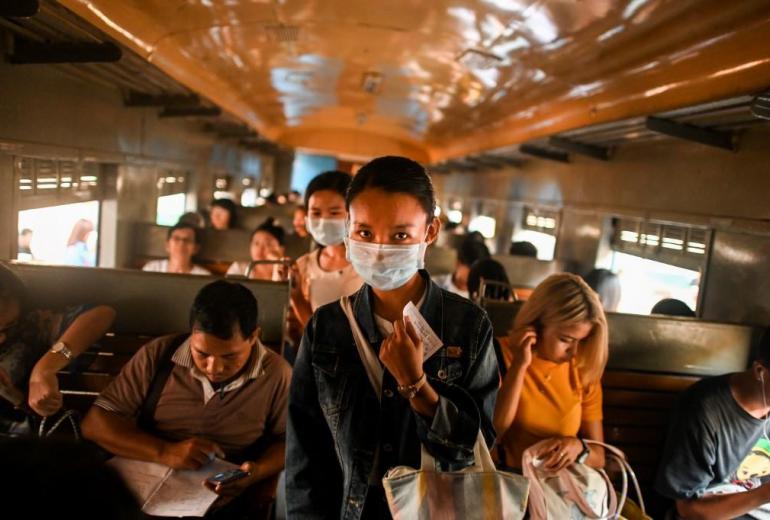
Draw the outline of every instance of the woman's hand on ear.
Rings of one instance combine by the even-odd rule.
[[[533,349],[537,341],[537,333],[535,328],[530,326],[518,329],[512,330],[510,334],[510,343],[513,351],[512,368],[520,370],[526,370],[531,364],[533,356]]]

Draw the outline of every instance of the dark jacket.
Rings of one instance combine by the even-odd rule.
[[[488,443],[494,440],[492,418],[499,381],[498,368],[492,344],[492,326],[485,312],[468,300],[441,289],[431,281],[425,271],[420,274],[429,282],[421,313],[445,345],[423,364],[429,381],[441,398],[433,419],[418,415],[397,392],[395,378],[385,369],[381,404],[377,399],[355,345],[348,321],[338,301],[319,308],[306,328],[294,368],[290,392],[288,416],[286,477],[287,511],[289,519],[331,518],[360,519],[368,496],[382,493],[381,479],[388,468],[401,465],[420,467],[420,443],[448,470],[460,469],[473,464],[473,448],[480,426]],[[372,346],[378,352],[382,339],[373,318],[373,292],[367,284],[353,296],[352,308],[358,323]],[[379,445],[379,465],[374,469],[374,455]]]

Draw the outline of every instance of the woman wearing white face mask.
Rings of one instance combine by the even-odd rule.
[[[294,277],[294,289],[291,301],[293,313],[300,326],[304,327],[315,309],[324,304],[337,300],[358,290],[363,282],[347,259],[344,241],[347,212],[345,206],[345,194],[351,179],[349,174],[338,171],[329,171],[321,174],[312,179],[305,192],[305,198],[307,211],[306,228],[313,238],[321,247],[299,258],[293,271]]]
[[[480,429],[489,443],[493,440],[492,415],[499,378],[492,342],[492,327],[484,312],[468,300],[440,289],[422,268],[425,249],[438,236],[439,222],[434,216],[435,200],[431,179],[422,166],[404,157],[381,157],[362,167],[352,181],[345,200],[349,214],[348,257],[366,284],[348,300],[351,322],[340,304],[327,305],[317,310],[305,331],[293,372],[288,413],[286,482],[288,517],[391,518],[381,482],[387,469],[401,464],[419,468],[421,443],[446,470],[460,469],[473,464],[473,447]],[[402,312],[411,301],[441,341],[441,346],[426,360],[423,340]],[[371,355],[365,366],[359,347]]]

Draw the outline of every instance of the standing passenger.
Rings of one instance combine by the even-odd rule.
[[[193,263],[193,258],[200,248],[199,231],[193,225],[186,223],[179,223],[169,229],[167,235],[166,250],[169,255],[169,259],[155,260],[146,263],[142,270],[149,272],[156,272],[182,274],[207,275],[211,274],[208,270]]]
[[[420,467],[420,448],[422,444],[446,470],[457,470],[473,464],[473,448],[480,429],[489,443],[494,436],[491,419],[498,383],[497,365],[492,347],[492,328],[485,313],[469,301],[438,288],[423,268],[425,249],[438,235],[440,224],[434,216],[435,202],[431,179],[422,166],[404,157],[381,157],[362,167],[351,183],[345,203],[349,213],[348,252],[355,269],[367,283],[349,301],[363,347],[373,349],[382,369],[381,394],[376,394],[355,345],[351,325],[339,302],[320,307],[308,324],[294,368],[289,407],[286,480],[288,517],[294,519],[324,518],[367,519],[391,518],[381,481],[387,469],[400,465]],[[412,302],[443,343],[429,359],[424,360],[424,344],[411,323],[403,318],[404,306]]]
[[[604,454],[601,448],[589,448],[582,438],[603,441],[602,418],[602,392],[600,380],[608,358],[608,337],[606,319],[598,297],[579,276],[563,273],[550,276],[538,286],[517,314],[509,340],[501,347],[507,368],[495,410],[495,425],[502,453],[500,462],[507,467],[520,471],[523,451],[541,440],[549,439],[536,456],[543,459],[544,468],[558,470],[577,460],[598,468],[604,466]]]
[[[305,193],[305,199],[308,213],[306,221],[308,231],[321,247],[304,255],[297,260],[294,272],[296,279],[291,301],[292,309],[296,318],[303,327],[317,308],[354,292],[364,283],[348,260],[344,242],[347,212],[345,204],[345,194],[351,179],[349,174],[338,171],[329,171],[319,175],[310,181]]]
[[[68,265],[88,267],[95,267],[95,252],[90,251],[87,244],[88,237],[94,229],[93,223],[89,220],[85,219],[79,219],[73,227],[71,234],[68,240],[64,264]]]

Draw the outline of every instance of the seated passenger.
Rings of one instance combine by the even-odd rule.
[[[507,368],[495,407],[494,422],[500,448],[498,458],[502,466],[520,471],[523,451],[541,440],[549,439],[537,456],[543,459],[544,468],[556,470],[576,461],[600,468],[604,465],[603,449],[587,446],[581,438],[603,441],[601,379],[608,356],[608,336],[606,319],[598,297],[579,276],[562,273],[550,276],[536,288],[517,314],[508,341],[501,341],[503,355]]]
[[[298,322],[304,327],[315,310],[322,305],[337,300],[343,296],[351,294],[361,287],[363,281],[353,268],[347,257],[344,240],[345,236],[347,212],[345,205],[345,194],[351,178],[349,174],[338,171],[330,171],[320,174],[311,180],[305,192],[305,202],[308,214],[306,222],[308,231],[321,247],[304,255],[297,260],[293,271],[295,278],[291,301],[292,310]]]
[[[526,241],[516,241],[511,243],[509,250],[509,255],[518,256],[522,256],[534,258],[537,258],[538,251],[535,245],[530,242]]]
[[[586,282],[598,295],[605,311],[612,312],[616,311],[621,297],[621,287],[618,275],[607,269],[592,269],[584,278]]]
[[[292,225],[295,234],[301,238],[305,238],[309,236],[309,234],[306,228],[306,224],[307,212],[305,206],[296,206],[293,216]]]
[[[237,206],[231,199],[216,199],[211,202],[209,216],[212,228],[218,230],[223,230],[232,229],[237,227]]]
[[[760,343],[755,360],[746,371],[703,379],[687,389],[680,398],[674,411],[654,488],[661,494],[675,501],[675,509],[680,519],[750,518],[763,519],[770,518],[770,484],[766,483],[770,473],[770,442],[767,435],[769,407],[767,395],[770,391],[770,329],[768,329]]]
[[[274,223],[274,219],[270,217],[257,227],[252,234],[250,240],[250,256],[252,261],[269,260],[281,260],[284,256],[284,241],[285,233],[282,227]],[[252,279],[279,281],[283,279],[281,275],[281,264],[255,264],[248,276]],[[227,275],[247,275],[250,263],[235,261],[227,270]]]
[[[182,274],[207,275],[211,274],[208,270],[193,263],[193,258],[198,252],[200,248],[199,232],[197,228],[187,223],[179,223],[169,229],[167,235],[166,250],[169,255],[168,259],[148,261],[141,270],[149,272],[156,272]]]
[[[651,310],[651,314],[657,314],[673,316],[688,317],[696,317],[695,312],[685,303],[679,299],[666,298],[656,303]]]
[[[480,302],[482,298],[490,298],[507,301],[512,299],[512,295],[510,289],[504,288],[497,286],[493,288],[489,287],[485,290],[485,294],[480,293],[481,284],[482,280],[489,282],[498,282],[509,285],[509,280],[504,267],[498,262],[490,258],[486,258],[478,261],[472,265],[468,274],[467,283],[467,287],[470,299],[475,302]]]
[[[463,242],[458,250],[458,255],[454,272],[434,277],[433,280],[440,287],[451,292],[467,298],[469,297],[467,282],[470,269],[475,262],[489,257],[490,253],[484,242],[468,237]]]
[[[177,469],[197,469],[216,456],[238,463],[250,476],[227,484],[219,484],[212,490],[221,495],[238,496],[253,485],[279,473],[284,465],[286,410],[291,372],[288,364],[279,356],[261,344],[259,337],[257,301],[249,290],[241,285],[220,280],[204,286],[196,296],[190,314],[191,334],[175,335],[158,338],[141,348],[97,399],[82,423],[82,435],[115,455],[162,464]]]
[[[8,431],[26,424],[23,418],[12,412],[13,406],[21,406],[26,400],[32,410],[42,416],[52,415],[62,407],[62,395],[59,389],[57,373],[98,340],[108,331],[114,321],[115,313],[112,308],[105,306],[82,306],[69,308],[61,312],[45,309],[31,309],[27,304],[27,294],[23,282],[7,267],[0,265],[0,431]]]
[[[201,229],[206,227],[206,219],[200,212],[194,211],[192,212],[187,212],[180,216],[177,223],[183,223],[192,225],[193,227]]]
[[[422,165],[401,157],[380,157],[363,166],[352,180],[346,201],[351,223],[347,240],[351,261],[366,283],[350,300],[350,315],[357,325],[354,329],[339,302],[319,307],[306,329],[295,365],[291,389],[287,435],[286,495],[288,518],[332,518],[391,519],[382,482],[386,470],[398,465],[420,467],[420,447],[424,445],[445,469],[458,470],[473,464],[473,449],[480,430],[490,443],[493,435],[491,415],[498,384],[497,366],[491,346],[492,328],[485,313],[469,301],[440,289],[423,268],[425,248],[437,238],[440,224],[434,216],[435,200],[432,182]],[[411,301],[444,344],[424,363],[422,343],[412,325],[402,317],[403,308]],[[373,364],[365,364],[355,347],[353,330],[360,330],[361,346],[371,352]],[[366,366],[371,367],[372,380],[382,383],[370,383]]]

